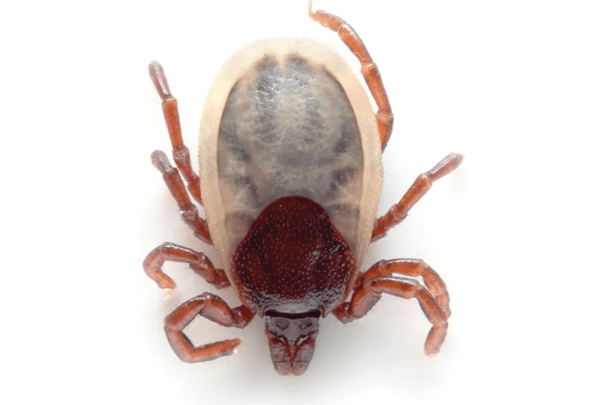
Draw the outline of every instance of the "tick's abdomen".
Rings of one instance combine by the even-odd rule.
[[[356,261],[349,247],[332,223],[328,215],[321,206],[308,199],[301,197],[284,197],[273,202],[259,215],[236,250],[232,262],[233,281],[236,285],[244,303],[261,315],[268,310],[273,310],[290,313],[306,312],[312,310],[321,310],[324,315],[344,300],[350,289],[351,281],[356,269]]]
[[[225,227],[230,237],[228,258],[244,237],[250,226],[267,205],[277,199],[288,196],[299,196],[307,198],[321,205],[352,250],[356,249],[356,226],[362,190],[363,160],[360,134],[356,118],[345,91],[339,83],[324,67],[308,61],[297,54],[277,57],[266,55],[233,86],[227,99],[219,128],[217,162],[225,213]]]

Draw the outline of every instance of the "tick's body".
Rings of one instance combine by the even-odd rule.
[[[231,353],[239,343],[238,339],[196,347],[184,335],[183,328],[198,314],[223,325],[243,327],[257,314],[266,319],[266,330],[275,367],[280,374],[300,374],[304,372],[312,355],[319,319],[331,312],[344,322],[360,317],[370,309],[384,292],[408,298],[416,297],[434,326],[426,342],[426,352],[433,354],[439,350],[444,338],[450,313],[445,285],[434,271],[421,261],[403,260],[381,262],[359,277],[359,271],[367,245],[404,218],[407,212],[436,179],[455,169],[463,158],[458,155],[450,155],[432,170],[420,176],[404,198],[378,221],[375,217],[382,179],[381,152],[391,132],[391,110],[377,69],[356,33],[340,19],[319,11],[310,16],[328,27],[335,29],[361,62],[363,74],[380,110],[375,115],[365,91],[346,63],[326,48],[312,41],[284,40],[259,43],[240,52],[225,65],[211,89],[202,118],[199,155],[201,184],[191,169],[188,152],[181,139],[175,99],[171,96],[161,66],[154,62],[150,67],[151,75],[161,96],[174,150],[174,158],[188,183],[189,192],[205,207],[207,223],[199,217],[176,171],[161,152],[153,153],[153,162],[161,171],[179,205],[184,219],[201,239],[213,243],[224,265],[224,270],[215,269],[205,255],[171,244],[163,244],[148,255],[144,264],[146,272],[163,287],[174,287],[173,281],[161,271],[162,263],[167,260],[188,262],[193,270],[218,287],[233,285],[242,305],[232,310],[217,296],[206,293],[185,303],[165,320],[167,335],[173,348],[182,359],[193,362],[207,360]],[[423,276],[426,289],[414,280],[393,275]]]
[[[221,71],[209,95],[212,101],[204,110],[200,140],[200,161],[203,195],[211,195],[204,205],[213,243],[226,264],[225,270],[244,303],[262,314],[268,309],[301,312],[317,309],[314,305],[281,292],[269,299],[270,304],[247,299],[248,283],[255,285],[247,271],[241,276],[239,263],[241,242],[248,248],[247,232],[266,207],[277,200],[282,207],[278,212],[284,213],[289,203],[297,207],[299,199],[284,198],[289,196],[304,197],[322,208],[323,213],[310,214],[321,218],[323,214],[344,243],[350,266],[339,285],[327,287],[339,291],[319,308],[325,314],[346,298],[348,287],[356,278],[356,261],[361,260],[371,236],[381,184],[381,150],[375,118],[363,87],[347,65],[336,55],[321,45],[310,41],[280,40],[260,43],[245,49],[232,58]],[[271,279],[271,283],[285,283],[286,278],[302,285],[304,280],[291,274],[281,274],[282,278]],[[289,227],[289,241],[299,240],[304,229]],[[304,244],[319,249],[317,239],[325,237],[314,233],[313,239]],[[281,244],[282,253],[291,249],[293,245]],[[318,250],[311,250],[310,259],[318,259]],[[320,226],[322,221],[310,218],[315,226]],[[305,270],[302,277],[310,278],[310,271]],[[280,225],[264,219],[274,227]],[[307,208],[304,216],[313,211]],[[305,296],[313,296],[307,289]],[[274,300],[280,303],[272,308]]]

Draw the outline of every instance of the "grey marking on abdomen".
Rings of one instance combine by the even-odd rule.
[[[224,110],[219,131],[217,165],[222,187],[226,226],[232,241],[228,254],[234,249],[244,236],[253,219],[273,200],[290,195],[297,195],[309,198],[323,206],[352,249],[355,250],[356,225],[362,189],[363,161],[361,141],[356,118],[346,94],[340,84],[323,67],[312,64],[298,55],[291,54],[280,60],[267,55],[232,88]]]

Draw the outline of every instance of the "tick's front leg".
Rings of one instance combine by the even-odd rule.
[[[426,288],[417,281],[413,279],[402,277],[389,277],[390,273],[400,273],[423,276],[428,284],[432,283],[440,287],[438,281],[440,276],[428,274],[414,274],[421,267],[415,262],[399,263],[395,261],[382,261],[373,266],[359,280],[350,301],[344,303],[331,312],[340,320],[346,323],[363,316],[378,302],[384,292],[385,293],[404,298],[416,298],[428,320],[433,325],[426,339],[425,346],[425,354],[432,355],[438,353],[445,338],[448,326],[449,309],[445,310],[442,303]],[[442,282],[441,286],[445,293],[445,287]],[[375,277],[376,273],[382,275]],[[401,267],[406,267],[405,271]]]
[[[421,259],[394,259],[392,260],[382,260],[375,264],[364,273],[358,281],[363,283],[367,280],[390,276],[396,274],[413,277],[422,277],[424,283],[426,287],[433,296],[449,318],[451,314],[449,304],[450,298],[445,284],[437,272]]]
[[[255,315],[251,310],[243,305],[232,309],[218,296],[209,293],[205,293],[190,300],[183,304],[165,318],[165,331],[170,345],[181,360],[191,363],[212,360],[219,357],[232,354],[234,349],[241,343],[241,339],[234,339],[216,342],[196,347],[182,331],[196,316],[200,315],[223,326],[245,328]]]

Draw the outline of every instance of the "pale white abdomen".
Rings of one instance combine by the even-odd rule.
[[[370,239],[381,183],[380,145],[374,115],[364,88],[349,68],[338,56],[319,44],[310,41],[280,40],[260,43],[241,51],[224,67],[212,88],[203,115],[200,142],[201,185],[203,195],[211,195],[205,199],[205,210],[214,244],[226,266],[254,220],[269,203],[281,197],[296,195],[312,199],[324,208],[360,262]]]

